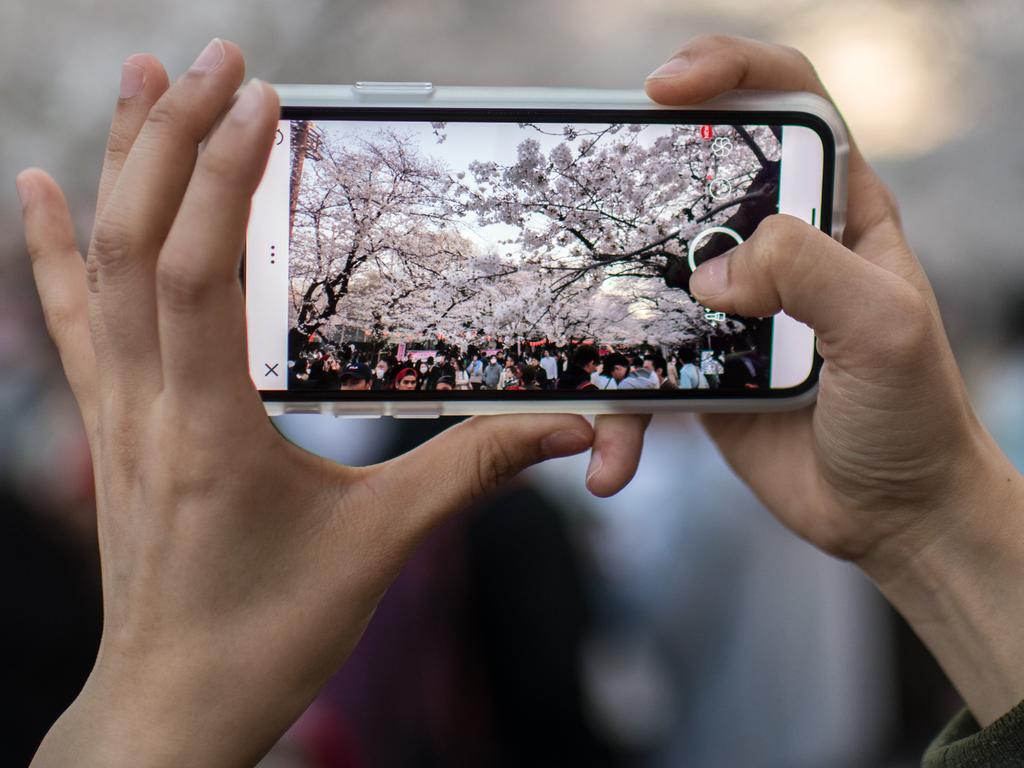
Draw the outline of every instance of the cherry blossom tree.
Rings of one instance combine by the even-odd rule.
[[[447,167],[443,155],[398,129],[385,127],[348,136],[307,124],[293,131],[293,150],[304,162],[293,161],[293,211],[290,263],[292,327],[304,335],[326,335],[330,329],[357,330],[376,345],[439,338],[472,340],[481,336],[526,339],[594,338],[608,343],[683,343],[701,335],[733,333],[745,327],[733,320],[711,324],[686,292],[688,246],[710,223],[731,226],[745,237],[776,204],[780,141],[770,128],[718,128],[720,138],[732,145],[729,152],[696,137],[692,128],[667,125],[652,131],[634,125],[566,126],[556,136],[545,126],[526,124],[513,164],[477,160],[464,169]],[[699,261],[724,245],[711,236],[695,251]],[[496,224],[504,239],[490,242],[480,231]],[[446,124],[431,125],[438,145],[447,141]]]
[[[717,127],[715,141],[704,139],[687,126],[667,126],[655,138],[645,140],[645,125],[612,125],[595,128],[566,126],[557,132],[529,123],[523,127],[543,135],[558,135],[563,140],[545,153],[536,137],[522,140],[515,163],[478,162],[471,164],[472,182],[460,182],[460,191],[482,223],[502,222],[519,229],[514,241],[529,262],[540,266],[554,297],[581,283],[627,285],[629,278],[639,282],[623,290],[634,293],[640,284],[655,292],[638,296],[650,316],[675,316],[676,325],[704,324],[706,331],[735,331],[738,324],[708,326],[694,304],[657,286],[685,291],[689,281],[689,242],[713,223],[730,227],[748,238],[761,218],[775,211],[781,146],[775,128]],[[727,235],[707,236],[694,251],[697,264],[735,244]],[[662,332],[678,335],[678,328],[661,328]]]
[[[423,156],[397,131],[385,130],[374,140],[339,141],[320,135],[317,162],[306,163],[295,206],[289,261],[292,324],[303,334],[316,333],[344,312],[349,323],[372,320],[368,299],[380,300],[377,310],[382,314],[393,309],[403,294],[410,295],[463,258],[467,243],[450,228],[450,191],[454,184],[441,164]],[[365,286],[377,286],[378,291],[361,294],[356,302],[346,301],[362,275]]]

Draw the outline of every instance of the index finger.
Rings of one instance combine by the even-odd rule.
[[[646,82],[646,91],[654,101],[667,105],[697,105],[728,90],[739,89],[810,92],[832,101],[809,60],[795,49],[744,38],[714,35],[694,39],[650,75]],[[899,232],[899,215],[893,196],[867,163],[851,138],[848,185],[849,211],[844,243],[856,251],[861,240],[877,226],[893,227]],[[884,265],[905,277],[911,277],[903,264]]]

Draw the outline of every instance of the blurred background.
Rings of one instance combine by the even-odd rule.
[[[1024,201],[1024,6],[1017,0],[560,0],[335,1],[227,0],[6,0],[0,7],[0,521],[6,632],[12,651],[0,762],[21,765],[87,676],[101,629],[91,472],[78,417],[42,325],[25,257],[13,178],[26,165],[43,165],[64,185],[84,244],[89,234],[106,132],[123,59],[137,50],[154,52],[176,76],[214,34],[237,41],[247,54],[251,74],[273,82],[428,80],[444,84],[634,86],[692,35],[722,31],[800,46],[814,61],[865,152],[900,199],[909,236],[935,285],[953,345],[981,415],[1019,467],[1024,465],[1024,254],[1016,232]],[[916,765],[927,742],[962,704],[917,641],[852,566],[826,558],[785,532],[734,478],[690,418],[655,419],[637,479],[616,498],[596,501],[583,491],[586,458],[563,460],[534,470],[514,486],[452,521],[427,542],[389,593],[351,661],[266,759],[265,767],[529,765],[850,767]],[[279,426],[292,440],[342,461],[365,464],[409,448],[445,425],[290,415]]]

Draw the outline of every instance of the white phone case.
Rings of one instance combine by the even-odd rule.
[[[425,82],[359,82],[352,85],[276,85],[283,107],[354,107],[456,109],[596,109],[652,111],[667,110],[684,111],[688,108],[662,106],[652,102],[642,91],[565,88],[436,86]],[[449,415],[520,413],[650,413],[670,411],[755,412],[790,410],[805,406],[816,400],[817,381],[814,386],[798,395],[778,398],[638,399],[613,399],[591,394],[572,399],[530,401],[459,399],[457,394],[445,401],[403,400],[309,402],[304,400],[264,402],[269,415],[289,413],[331,413],[337,416],[427,418]],[[841,240],[846,217],[847,164],[849,152],[848,134],[842,118],[830,102],[812,93],[796,92],[734,91],[688,109],[695,111],[792,112],[808,114],[822,121],[831,132],[834,146],[831,235]]]

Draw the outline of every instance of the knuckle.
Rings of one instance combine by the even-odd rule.
[[[469,464],[474,468],[473,498],[475,498],[491,491],[503,481],[515,474],[515,463],[512,456],[500,440],[496,439],[493,434],[474,445],[473,461]]]
[[[797,218],[784,214],[777,214],[765,218],[756,229],[755,238],[758,242],[755,254],[766,261],[768,266],[775,268],[788,263],[802,254],[808,234],[806,224]]]
[[[810,72],[817,74],[813,63],[807,55],[800,49],[793,46],[785,45],[781,45],[780,48],[784,54],[793,60],[795,64],[806,69]]]
[[[31,230],[26,229],[26,247],[31,261],[35,262],[44,259],[48,252],[48,249],[42,240],[37,237]]]
[[[902,356],[909,356],[923,353],[930,354],[930,340],[934,337],[936,329],[936,321],[929,302],[919,290],[898,277],[898,286],[893,289],[891,298],[879,303],[887,308],[885,314],[890,316],[890,321],[882,324],[886,345],[890,353]]]
[[[102,271],[119,267],[129,260],[131,252],[131,237],[126,227],[104,218],[98,221],[93,233],[89,255],[94,270]]]
[[[779,48],[783,56],[787,57],[792,63],[793,70],[797,72],[802,71],[804,80],[803,89],[815,92],[831,101],[825,90],[824,86],[815,66],[809,56],[800,49],[792,46],[780,45]]]
[[[158,296],[161,303],[171,309],[192,309],[201,304],[210,291],[210,282],[202,272],[177,260],[163,258],[158,263],[156,271],[156,283]]]
[[[107,141],[106,151],[108,162],[113,162],[118,165],[126,158],[134,142],[135,135],[126,129],[119,121],[115,121],[110,130]]]
[[[728,49],[734,47],[738,40],[733,36],[722,33],[709,33],[699,35],[694,38],[684,46],[683,51],[708,50],[713,50]]]
[[[176,133],[182,128],[184,122],[179,110],[173,101],[166,95],[158,100],[149,111],[146,120],[149,129],[158,133]]]
[[[153,106],[148,113],[144,130],[163,140],[168,140],[175,144],[197,145],[204,139],[208,126],[204,128],[205,120],[202,116],[208,108],[204,100],[191,98],[176,85],[166,92]]]
[[[79,305],[65,301],[51,301],[44,309],[44,320],[48,333],[58,344],[67,334],[71,330],[81,323],[83,319]]]
[[[206,182],[222,186],[226,184],[232,187],[237,186],[247,181],[247,175],[237,159],[220,150],[211,147],[201,152],[196,168],[196,173],[202,177]]]

